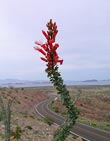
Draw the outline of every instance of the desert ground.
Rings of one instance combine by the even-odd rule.
[[[12,141],[16,141],[17,140],[15,134],[17,130],[20,132],[18,141],[51,141],[55,130],[58,129],[58,126],[53,124],[51,126],[47,123],[45,119],[42,118],[36,113],[34,108],[36,104],[37,104],[41,101],[53,95],[57,95],[57,91],[52,87],[46,87],[26,88],[15,88],[12,87],[8,88],[0,88],[0,98],[2,95],[5,107],[7,106],[7,101],[8,103],[9,99],[13,100],[13,101],[11,109],[12,112],[11,117],[11,139]],[[78,120],[80,122],[82,122],[90,125],[96,127],[100,128],[104,130],[110,131],[110,86],[68,86],[68,89],[70,92],[71,97],[73,101],[80,110],[80,114]],[[54,102],[50,105],[50,108],[55,111],[65,116],[65,112],[64,111],[66,110],[63,106],[60,101],[59,94],[58,96],[58,100]],[[0,141],[4,141],[4,125],[3,120],[0,120]],[[75,140],[73,135],[70,135],[67,139],[66,141],[73,141]]]
[[[81,122],[100,129],[110,131],[110,86],[76,86],[74,87],[68,87],[68,88],[70,92],[71,97],[76,106],[79,108],[80,112],[79,119],[78,117],[78,122]],[[62,105],[59,99],[51,104],[51,108],[55,111],[61,113],[65,116],[65,112],[66,110]]]

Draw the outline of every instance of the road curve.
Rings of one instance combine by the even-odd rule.
[[[71,131],[71,133],[75,134],[82,137],[84,140],[89,141],[110,141],[110,132],[103,131],[89,126],[84,124],[78,123],[77,122]],[[53,96],[46,100],[41,102],[35,106],[35,109],[38,114],[43,117],[48,117],[54,120],[55,123],[59,125],[63,124],[65,122],[65,118],[62,116],[52,111],[48,108],[49,103],[51,103],[55,98],[55,96]]]

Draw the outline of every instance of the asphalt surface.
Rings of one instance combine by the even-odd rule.
[[[75,134],[82,137],[84,140],[89,141],[110,141],[110,132],[108,132],[94,128],[84,124],[78,123],[77,122],[71,131],[71,133]],[[65,122],[65,118],[62,116],[52,111],[48,108],[49,103],[51,103],[55,98],[54,96],[36,105],[35,109],[38,114],[43,117],[48,117],[52,119],[53,119],[56,124],[61,125]]]

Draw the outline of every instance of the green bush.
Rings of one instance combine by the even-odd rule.
[[[45,123],[47,123],[50,127],[54,122],[51,118],[47,117],[44,119]]]
[[[22,134],[22,132],[21,127],[17,126],[15,131],[11,131],[10,135],[13,136],[14,136],[14,138],[18,139],[16,140],[20,139],[20,138]]]
[[[28,125],[25,127],[30,130],[32,130],[32,127]]]

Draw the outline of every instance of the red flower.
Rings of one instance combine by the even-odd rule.
[[[47,59],[46,59],[42,57],[40,57],[41,59],[42,60],[46,62],[47,62]]]
[[[42,32],[46,39],[50,38],[49,37],[47,33],[43,30],[42,31]]]
[[[59,46],[59,44],[55,44],[54,46],[54,50],[56,50]]]
[[[36,41],[35,40],[35,44],[40,45],[40,47],[43,43],[39,41],[40,42]]]
[[[63,59],[61,60],[56,61],[59,62],[61,65],[63,63]]]
[[[48,29],[48,30],[46,33],[43,29],[42,32],[45,37],[47,41],[44,45],[42,42],[35,42],[35,44],[36,44],[41,47],[36,47],[34,48],[45,56],[40,58],[42,59],[40,60],[42,60],[49,63],[47,64],[49,69],[53,69],[56,64],[57,66],[57,62],[58,63],[62,64],[63,62],[63,60],[60,60],[58,55],[56,51],[59,46],[60,45],[56,43],[54,44],[56,36],[58,32],[56,23],[53,23],[51,19],[50,22],[49,21],[46,25]]]
[[[42,44],[41,47],[46,51],[48,51],[48,48],[46,44]]]
[[[41,48],[38,47],[34,49],[37,50],[43,54],[43,55],[47,55],[46,54]]]

